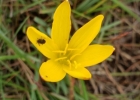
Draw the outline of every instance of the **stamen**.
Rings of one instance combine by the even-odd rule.
[[[68,57],[62,57],[55,60],[56,61],[63,60],[67,58]]]
[[[65,55],[67,51],[68,45],[67,43],[66,46],[64,50],[63,52],[63,50],[53,51],[51,52],[58,53],[63,53],[63,55]]]
[[[66,53],[68,48],[68,44],[67,43],[64,51],[64,56]]]
[[[69,65],[70,69],[72,68],[70,60],[67,60],[67,61]]]
[[[82,64],[79,64],[75,61],[74,60],[75,69],[76,69]]]

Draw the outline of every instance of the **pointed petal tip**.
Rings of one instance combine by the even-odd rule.
[[[66,2],[69,3],[69,0],[65,0],[62,2]]]
[[[31,28],[32,30],[32,26],[28,26],[30,27],[27,27],[26,33],[27,35],[28,37],[28,34],[31,32],[29,32]]]
[[[104,17],[104,15],[102,14],[98,15],[101,16],[103,19]]]
[[[79,79],[86,80],[90,80],[92,77],[91,72],[89,77],[82,77]]]
[[[114,46],[113,48],[113,52],[115,50]]]
[[[108,50],[112,51],[111,52],[112,55],[113,51],[114,53],[115,47],[111,45],[105,45],[108,46]]]
[[[27,26],[26,32],[27,34],[27,32],[31,26],[29,26],[28,28]]]
[[[36,29],[38,31],[35,27],[31,26],[28,26],[26,32],[26,33],[28,37],[28,38],[32,38],[33,37],[32,34],[34,33],[35,34]],[[37,33],[36,32],[36,34],[37,34]]]
[[[111,45],[109,45],[113,52],[115,50],[115,49],[116,48]]]
[[[31,28],[33,28],[33,26],[29,26],[28,25],[27,30]]]
[[[91,78],[92,77],[88,78],[83,78],[83,80],[90,80]]]
[[[26,34],[27,34],[30,32],[28,31],[35,28],[33,26],[29,26],[28,28],[27,26]]]
[[[69,2],[69,0],[64,0],[64,2]]]
[[[104,19],[104,15],[101,14],[96,17],[99,17],[102,21]]]

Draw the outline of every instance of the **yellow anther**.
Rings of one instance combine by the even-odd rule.
[[[63,60],[67,58],[68,57],[60,57],[62,58],[57,58],[55,61]]]

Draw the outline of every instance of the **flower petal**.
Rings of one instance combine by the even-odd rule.
[[[51,51],[56,49],[54,48],[56,48],[54,43],[53,42],[48,36],[34,28],[35,27],[29,26],[31,27],[28,27],[27,31],[27,35],[29,39],[40,52],[45,56],[49,58],[54,58],[55,56],[53,52]],[[38,42],[39,39],[44,40],[46,41],[42,43],[42,44]]]
[[[59,5],[59,6],[56,10],[54,14],[53,20],[54,19],[53,23],[52,28],[51,36],[54,42],[58,45],[61,50],[64,50],[67,43],[68,43],[69,37],[71,26],[70,14],[71,10],[69,3],[67,0],[64,1],[64,2]]]
[[[68,70],[70,69],[66,67],[62,68],[64,69],[64,71],[73,77],[80,79],[87,80],[91,78],[91,75],[89,71],[85,68],[84,67],[78,68],[74,70]]]
[[[85,50],[92,41],[96,36],[98,33],[100,29],[102,21],[104,17],[103,15],[99,15],[87,23],[79,29],[78,29],[74,35],[72,37],[69,43],[69,48],[79,49],[80,50],[76,52],[81,52]]]
[[[61,80],[65,77],[66,73],[64,72],[62,68],[57,62],[50,60],[49,61],[42,63],[41,68],[40,66],[39,72],[41,76],[41,78],[45,80],[46,81],[53,82],[57,82]]]
[[[77,58],[73,59],[82,65],[85,66],[89,66],[97,64],[103,61],[109,57],[113,52],[115,49],[113,46],[107,45],[101,45],[95,44],[97,45],[91,45],[84,50],[86,51],[83,51],[81,55],[76,57]]]

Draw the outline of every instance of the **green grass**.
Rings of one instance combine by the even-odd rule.
[[[70,0],[72,7],[72,32],[76,31],[79,27],[83,25],[98,14],[103,14],[105,17],[100,33],[97,37],[92,43],[110,44],[115,46],[116,50],[114,54],[111,58],[94,68],[89,70],[92,72],[94,71],[92,81],[86,81],[74,79],[70,79],[67,75],[62,81],[55,83],[45,82],[41,80],[38,71],[41,63],[47,59],[29,42],[29,41],[26,35],[26,28],[31,25],[37,28],[41,31],[48,35],[50,35],[53,14],[58,5],[61,3],[61,0],[0,0],[0,100],[70,100],[70,96],[73,96],[73,100],[99,100],[109,98],[113,100],[140,100],[139,92],[140,88],[136,84],[138,85],[140,81],[138,80],[140,73],[138,58],[136,60],[136,56],[139,55],[139,48],[140,50],[139,42],[137,42],[137,37],[140,33],[139,27],[140,19],[139,14],[140,0]],[[124,93],[122,95],[119,90],[112,80],[108,75],[108,74],[119,84]],[[126,32],[134,33],[121,37],[120,35]],[[130,49],[128,46],[122,47],[124,45],[133,45],[134,48]],[[108,69],[108,73],[106,72],[105,65]],[[133,67],[132,69],[128,69],[129,67]],[[117,39],[113,39],[117,37]],[[126,39],[131,38],[128,40]]]

